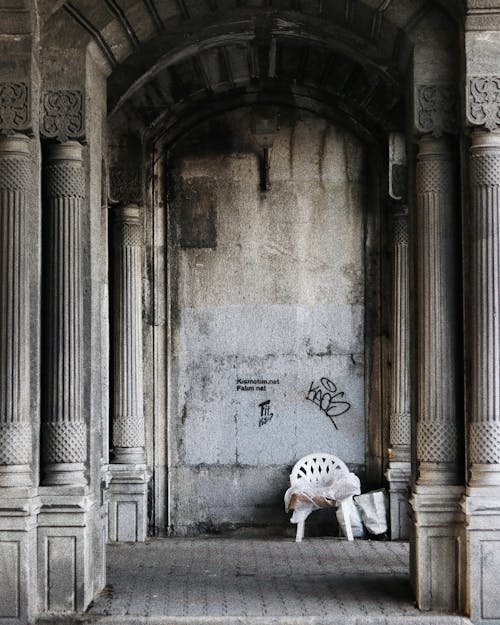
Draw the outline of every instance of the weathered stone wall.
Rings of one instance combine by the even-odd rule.
[[[334,453],[361,471],[365,457],[364,362],[364,223],[362,201],[363,149],[352,135],[312,116],[294,120],[281,113],[281,126],[273,145],[270,165],[271,189],[261,191],[261,151],[252,135],[250,112],[241,110],[201,126],[182,140],[170,154],[169,217],[169,268],[171,308],[171,334],[169,378],[170,523],[177,534],[239,526],[278,525],[287,522],[281,506],[290,466],[303,455],[320,450]]]

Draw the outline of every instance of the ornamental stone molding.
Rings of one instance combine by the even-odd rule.
[[[457,126],[457,109],[458,95],[455,87],[450,84],[421,84],[416,86],[415,99],[415,120],[416,130],[423,134],[430,134],[436,137],[440,137],[446,133],[452,133],[456,132]]]
[[[500,124],[500,76],[475,76],[469,77],[467,84],[466,105],[467,119],[470,124],[477,126],[484,126],[490,131],[496,129]]]
[[[31,125],[30,90],[28,84],[24,82],[0,82],[0,134],[10,134],[25,131],[29,129]]]
[[[78,90],[58,90],[43,92],[41,106],[41,133],[45,138],[54,139],[62,143],[71,140],[80,140],[84,138],[85,134],[85,116],[84,95],[82,91]]]
[[[142,204],[142,180],[140,167],[128,166],[121,163],[113,163],[109,169],[109,199],[111,203],[126,205],[129,204]]]

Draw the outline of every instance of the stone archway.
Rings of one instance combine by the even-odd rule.
[[[490,283],[482,279],[496,270],[490,248],[481,248],[481,232],[496,250],[493,195],[498,154],[495,59],[499,33],[486,20],[497,9],[466,7],[464,16],[456,3],[399,1],[295,2],[171,1],[77,0],[70,2],[38,2],[39,22],[33,5],[10,16],[5,42],[15,33],[15,51],[2,66],[1,130],[10,135],[0,146],[4,214],[21,216],[4,224],[5,241],[15,241],[1,276],[14,274],[20,297],[4,277],[2,287],[10,311],[29,310],[30,320],[9,312],[2,320],[2,365],[7,399],[2,417],[2,549],[18,558],[17,573],[8,572],[10,598],[17,605],[8,616],[17,622],[44,611],[80,611],[103,584],[109,500],[141,529],[134,537],[144,538],[147,509],[147,464],[153,469],[153,499],[159,501],[165,485],[164,442],[147,440],[166,416],[161,374],[155,369],[142,405],[137,392],[118,414],[113,403],[113,421],[121,423],[121,439],[112,443],[122,450],[109,465],[108,258],[107,195],[128,210],[119,212],[117,253],[124,259],[114,279],[124,278],[127,297],[141,289],[140,268],[124,261],[139,254],[143,240],[149,245],[145,301],[146,332],[141,339],[139,306],[130,297],[122,302],[123,319],[134,313],[134,334],[124,339],[143,371],[139,372],[128,360],[122,376],[137,391],[144,370],[140,352],[161,354],[163,314],[160,292],[163,242],[156,238],[164,201],[155,176],[165,154],[157,154],[157,141],[172,142],[196,124],[226,108],[263,103],[306,109],[324,118],[339,120],[384,152],[394,131],[405,135],[408,170],[409,243],[412,295],[409,308],[413,320],[412,401],[413,418],[412,573],[418,605],[423,609],[472,609],[477,621],[498,616],[498,604],[472,597],[472,586],[481,578],[488,590],[496,580],[485,570],[485,561],[498,559],[494,538],[499,531],[494,502],[497,486],[497,414],[490,411],[496,389],[480,371],[489,371],[495,380],[495,360],[482,341],[489,331],[495,343],[495,305],[486,297]],[[455,116],[456,86],[464,72],[467,92],[464,102],[469,125],[480,127],[471,150],[473,199],[465,188],[462,204],[472,206],[470,234],[464,227],[462,257],[474,280],[474,310],[464,304],[463,323],[456,258],[460,258],[457,167],[460,153],[450,136],[462,127]],[[389,466],[394,483],[408,479],[408,448],[399,438],[409,415],[390,404],[390,383],[374,386],[369,401],[384,425],[374,439],[373,467],[389,464],[389,441],[396,452]],[[382,324],[375,366],[383,368],[391,349],[393,363],[407,363],[406,341]],[[470,429],[470,454],[466,459],[462,415],[465,410]],[[397,159],[386,164],[392,181],[404,162]],[[165,527],[165,514],[153,509],[153,525]],[[406,245],[404,229],[397,225],[398,240],[396,252]],[[120,350],[114,344],[112,371],[119,371]],[[462,392],[460,378],[471,379],[471,392]],[[44,570],[59,574],[56,591]],[[455,61],[464,47],[463,72]],[[459,339],[462,324],[471,344]],[[29,393],[16,381],[30,379]],[[463,367],[459,356],[465,343],[466,359]],[[390,433],[388,411],[397,427]],[[379,180],[378,198],[387,197]],[[51,222],[41,233],[42,216]],[[44,283],[35,268],[42,264]],[[396,203],[402,194],[390,193]]]

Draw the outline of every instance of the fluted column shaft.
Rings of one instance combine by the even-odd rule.
[[[458,293],[457,239],[456,228],[458,212],[456,208],[456,170],[453,153],[447,140],[425,137],[420,140],[417,165],[418,307],[418,389],[417,458],[419,465],[418,484],[458,484],[457,449],[457,438],[456,369],[459,358],[457,346],[457,331],[459,304]]]
[[[143,353],[142,330],[142,271],[143,237],[140,209],[134,205],[116,211],[113,227],[114,245],[114,375],[114,395],[112,427],[113,463],[143,463],[145,459],[144,448],[145,442],[143,404]]]
[[[475,131],[472,139],[470,167],[472,204],[471,229],[472,235],[471,264],[471,329],[472,337],[471,370],[471,413],[469,439],[469,460],[471,469],[470,486],[500,485],[500,192],[500,132]]]
[[[85,191],[85,175],[82,158],[82,147],[77,141],[50,146],[43,172],[46,232],[45,265],[46,279],[45,372],[43,425],[42,432],[43,438],[44,484],[85,484],[85,464],[87,457],[87,427],[82,407],[83,378],[82,373],[82,307],[83,303],[81,214]]]
[[[397,213],[394,220],[393,255],[393,290],[392,313],[392,374],[390,428],[391,460],[397,462],[409,462],[410,458],[411,428],[410,413],[409,370],[410,359],[409,354],[409,266],[408,243],[408,217],[403,213]]]
[[[33,184],[31,160],[28,137],[19,134],[0,138],[0,486],[27,486],[31,484],[30,465],[32,461],[32,433],[29,404],[29,327],[28,323],[29,279],[27,256],[30,244],[27,238],[26,226],[28,203]]]

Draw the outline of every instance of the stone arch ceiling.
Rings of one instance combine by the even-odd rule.
[[[105,61],[108,73],[108,111],[140,115],[142,125],[151,126],[168,116],[200,103],[220,100],[224,96],[242,96],[255,89],[289,94],[290,101],[298,96],[318,101],[332,101],[346,108],[366,126],[385,128],[400,123],[397,112],[402,95],[402,86],[412,50],[412,37],[422,19],[442,5],[439,1],[419,0],[82,0],[54,1],[42,0],[40,4],[42,21],[42,45],[49,47],[94,47]],[[459,16],[458,2],[447,0],[444,4],[451,18]]]

